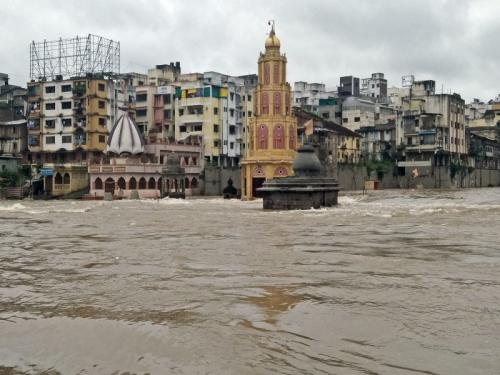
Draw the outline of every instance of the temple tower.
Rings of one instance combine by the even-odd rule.
[[[242,171],[242,199],[248,200],[258,196],[256,189],[262,186],[263,182],[269,179],[288,176],[293,174],[292,166],[297,146],[297,123],[296,118],[292,116],[291,87],[286,81],[286,68],[287,60],[285,55],[280,53],[280,42],[275,33],[274,22],[265,43],[265,53],[261,53],[258,60],[258,83],[254,98],[254,116],[250,124],[250,131],[248,135],[250,140],[247,157],[241,161]]]

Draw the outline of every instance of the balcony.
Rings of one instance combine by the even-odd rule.
[[[75,98],[76,97],[83,97],[86,93],[86,87],[83,85],[78,85],[74,87],[73,86],[72,92]]]
[[[184,114],[184,115],[179,117],[179,121],[181,124],[196,123],[202,123],[203,121],[203,114]]]
[[[73,145],[76,146],[81,146],[86,144],[86,140],[81,138],[75,138],[73,142]]]

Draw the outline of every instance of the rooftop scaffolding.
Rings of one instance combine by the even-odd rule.
[[[35,80],[43,80],[64,79],[72,77],[82,77],[88,74],[108,75],[119,74],[120,70],[120,43],[100,36],[89,34],[88,36],[65,39],[60,38],[59,40],[38,42],[33,41],[30,45],[30,79]]]

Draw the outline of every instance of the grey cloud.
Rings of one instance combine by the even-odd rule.
[[[435,79],[439,87],[461,93],[467,99],[474,97],[489,99],[499,93],[500,71],[497,67],[500,51],[496,46],[500,27],[493,16],[500,11],[500,3],[495,1],[408,0],[404,1],[374,0],[341,1],[337,0],[286,1],[200,0],[148,0],[26,1],[22,3],[10,0],[4,0],[2,4],[0,30],[2,37],[0,60],[0,71],[11,74],[13,83],[21,84],[27,80],[29,69],[28,45],[31,40],[56,39],[91,33],[121,41],[122,71],[143,71],[155,64],[180,60],[184,72],[215,70],[232,74],[255,73],[258,54],[263,48],[269,18],[277,21],[277,32],[289,61],[289,81],[304,80],[326,83],[330,87],[336,87],[339,76],[350,74],[363,77],[377,71],[385,72],[391,85],[399,85],[403,74],[414,74],[417,79]]]

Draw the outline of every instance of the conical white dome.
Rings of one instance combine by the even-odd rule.
[[[119,117],[109,135],[108,142],[107,152],[119,155],[124,154],[139,154],[144,152],[144,140],[137,126],[127,113],[125,113]]]

